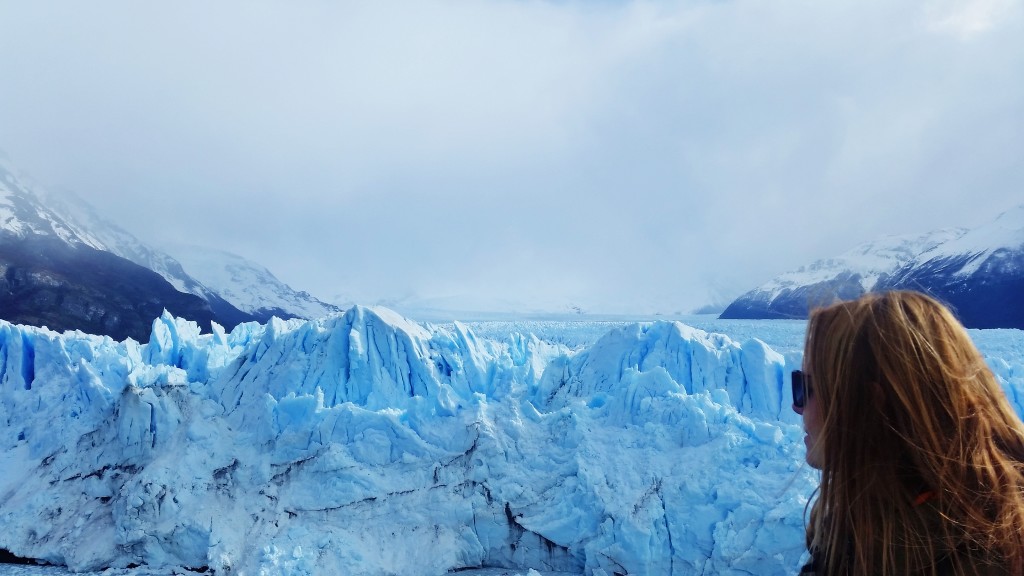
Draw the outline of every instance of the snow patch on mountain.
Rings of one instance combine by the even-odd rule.
[[[861,244],[837,257],[819,260],[808,266],[782,274],[752,291],[762,300],[772,301],[786,292],[798,287],[809,286],[831,281],[844,273],[852,272],[859,275],[859,283],[864,292],[870,291],[880,279],[895,272],[918,257],[922,252],[927,252],[965,235],[968,230],[959,228],[951,228],[923,234],[886,236],[878,240]]]
[[[1003,213],[993,221],[980,227],[972,229],[961,235],[922,252],[916,259],[922,263],[940,260],[967,257],[965,263],[955,274],[962,276],[971,276],[991,257],[1002,251],[1011,251],[1020,252],[1024,251],[1024,204]]]
[[[70,192],[53,192],[15,176],[11,168],[0,165],[0,226],[20,238],[29,234],[45,236],[55,236],[70,244],[83,244],[101,251],[109,252],[158,273],[178,291],[192,294],[208,300],[216,294],[185,273],[180,264],[169,255],[144,244],[128,232],[100,216],[87,202]]]
[[[310,319],[317,318],[342,311],[339,307],[322,302],[304,291],[297,291],[281,281],[264,267],[252,261],[226,251],[191,245],[173,245],[166,248],[183,267],[186,272],[236,307],[243,311],[254,314],[273,314]]]
[[[0,163],[0,231],[16,238],[23,238],[30,234],[54,236],[71,245],[82,244],[100,250],[104,249],[102,241],[44,205],[33,192],[30,185],[16,175],[10,167]]]
[[[966,326],[980,328],[1024,328],[1024,307],[1020,298],[1024,285],[1024,204],[1006,212],[989,224],[973,229],[949,229],[916,236],[894,236],[861,245],[837,258],[820,260],[808,267],[784,274],[734,300],[721,314],[721,318],[805,318],[810,309],[840,300],[852,300],[868,292],[891,290],[914,290],[927,293],[946,303]]]
[[[193,294],[207,300],[216,296],[214,292],[185,272],[179,262],[166,253],[148,246],[137,239],[134,235],[99,215],[92,206],[71,192],[53,193],[43,191],[41,195],[45,204],[61,215],[78,234],[83,234],[95,239],[97,248],[112,253],[158,273],[178,291]]]
[[[113,254],[160,274],[175,290],[201,297],[231,325],[243,320],[268,318],[272,316],[313,318],[340,311],[338,307],[324,303],[304,292],[295,291],[280,281],[262,266],[230,254],[205,248],[181,251],[189,260],[190,270],[186,271],[180,261],[166,252],[146,245],[130,233],[99,215],[90,204],[69,192],[54,193],[15,175],[12,169],[0,163],[0,231],[21,239],[28,235],[55,236],[70,244],[81,244]]]

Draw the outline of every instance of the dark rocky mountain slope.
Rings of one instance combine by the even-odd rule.
[[[122,339],[128,337],[141,341],[148,339],[153,321],[166,309],[177,316],[195,321],[208,331],[212,320],[229,329],[241,322],[255,320],[252,315],[242,311],[211,291],[204,292],[205,297],[179,290],[161,274],[115,253],[103,239],[113,235],[107,228],[85,226],[65,211],[55,210],[9,170],[0,164],[0,318],[15,323],[43,326],[59,331],[75,330]],[[118,245],[131,245],[130,236],[115,229]],[[180,282],[184,286],[202,286],[185,276]],[[172,259],[164,256],[163,261],[180,268]]]
[[[0,317],[13,323],[45,326],[56,331],[79,330],[94,334],[108,335],[119,340],[129,337],[141,342],[148,340],[153,322],[165,309],[177,316],[196,321],[208,331],[211,323],[217,316],[207,302],[197,296],[177,291],[157,273],[107,252],[82,244],[72,245],[53,237],[33,235],[24,238],[4,240],[0,246]]]

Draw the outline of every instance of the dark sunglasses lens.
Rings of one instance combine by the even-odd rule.
[[[804,408],[806,398],[805,394],[806,390],[805,386],[804,375],[801,370],[796,370],[791,373],[792,389],[793,403],[796,408]]]

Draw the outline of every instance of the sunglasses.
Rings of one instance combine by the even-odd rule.
[[[797,408],[802,408],[806,405],[806,400],[812,395],[811,380],[810,376],[803,373],[802,370],[793,370],[791,375],[793,406]]]

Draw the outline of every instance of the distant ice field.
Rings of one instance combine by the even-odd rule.
[[[743,342],[753,338],[758,338],[780,354],[802,351],[806,320],[741,320],[719,319],[714,315],[685,315],[681,316],[654,316],[637,319],[617,317],[590,319],[584,321],[562,318],[527,320],[501,320],[467,321],[461,323],[471,329],[478,337],[500,340],[512,333],[531,334],[542,340],[567,346],[571,348],[582,348],[590,345],[613,329],[639,322],[676,321],[712,333],[725,334],[735,341]]]
[[[470,328],[478,337],[500,340],[512,333],[533,334],[542,340],[567,346],[571,348],[582,348],[590,345],[613,329],[638,322],[675,321],[712,333],[724,334],[737,342],[744,342],[754,338],[759,339],[780,354],[802,353],[807,320],[752,320],[720,319],[715,315],[684,315],[672,317],[655,316],[638,319],[612,318],[584,321],[568,319],[502,320],[467,321],[461,323]],[[967,330],[973,341],[985,355],[1007,359],[1024,357],[1024,331],[1013,329],[997,329],[979,330]]]

